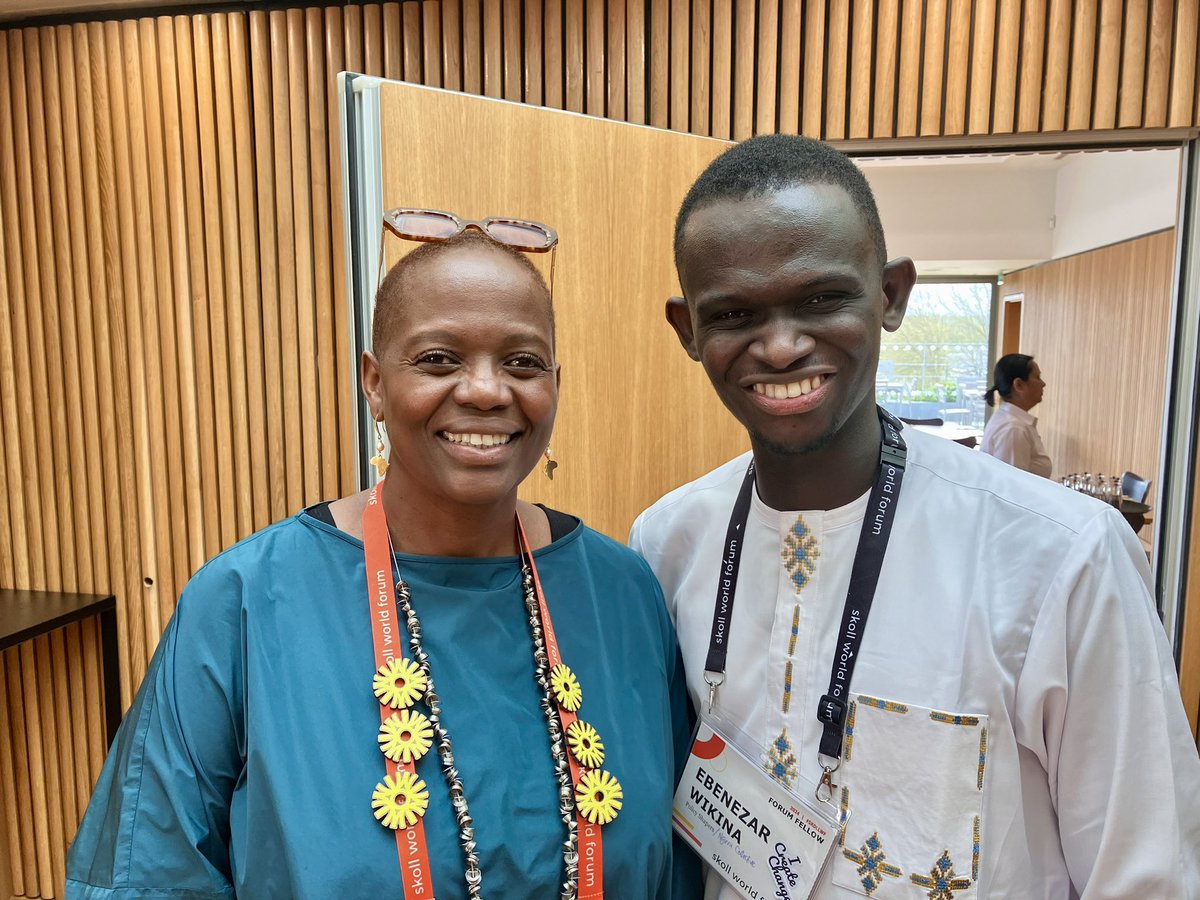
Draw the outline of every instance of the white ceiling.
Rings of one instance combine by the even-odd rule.
[[[1174,226],[1176,216],[1180,151],[1172,149],[859,159],[858,163],[873,185],[891,256],[912,256],[921,275],[996,275]]]

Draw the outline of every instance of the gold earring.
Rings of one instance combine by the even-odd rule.
[[[548,445],[544,451],[545,463],[543,469],[546,476],[549,480],[553,480],[553,472],[558,466],[558,462],[553,457],[550,447]]]
[[[385,477],[388,467],[388,460],[384,454],[386,449],[384,444],[383,435],[379,420],[375,420],[374,426],[377,441],[376,446],[376,455],[370,459],[370,464],[376,468],[378,478],[381,479]]]

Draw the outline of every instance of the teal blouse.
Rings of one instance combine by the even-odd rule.
[[[67,896],[83,898],[393,898],[402,896],[394,834],[373,819],[370,799],[386,768],[375,739],[380,719],[371,684],[374,666],[362,543],[303,512],[246,539],[206,564],[188,584],[116,740],[68,858]],[[621,781],[625,803],[617,820],[602,829],[606,895],[617,900],[700,897],[699,863],[688,849],[674,845],[670,824],[674,774],[686,754],[689,715],[679,652],[658,584],[645,563],[631,551],[581,524],[535,554],[563,656],[584,688],[580,715],[599,730],[606,747],[605,767]],[[475,826],[486,898],[558,898],[565,831],[556,809],[557,784],[540,700],[516,557],[464,559],[396,555],[401,574],[407,580]],[[435,895],[441,900],[465,896],[463,853],[435,750],[417,764],[431,792],[426,827]]]

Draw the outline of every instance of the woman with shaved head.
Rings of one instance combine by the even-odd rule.
[[[386,476],[371,490],[312,507],[245,540],[208,563],[190,582],[110,756],[69,859],[69,895],[87,898],[333,897],[688,898],[699,896],[697,864],[688,852],[673,853],[670,816],[676,758],[687,752],[688,714],[677,644],[656,582],[642,559],[569,515],[517,500],[518,487],[547,451],[557,408],[560,377],[550,290],[525,253],[552,250],[557,236],[547,226],[505,218],[467,224],[437,210],[396,210],[386,218],[392,233],[424,243],[391,270],[377,292],[372,351],[362,354],[362,387],[377,429],[392,448],[374,460]]]

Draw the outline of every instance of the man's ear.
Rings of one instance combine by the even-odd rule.
[[[696,347],[690,310],[684,297],[670,297],[667,301],[665,307],[666,318],[675,331],[684,349],[693,360],[700,360]]]
[[[902,323],[911,291],[916,281],[917,275],[914,263],[908,257],[902,257],[885,264],[882,274],[882,286],[886,304],[883,315],[883,328],[890,333],[898,330]]]
[[[360,361],[361,388],[371,410],[372,417],[377,421],[384,406],[382,392],[381,379],[378,360],[371,351],[364,351]]]

